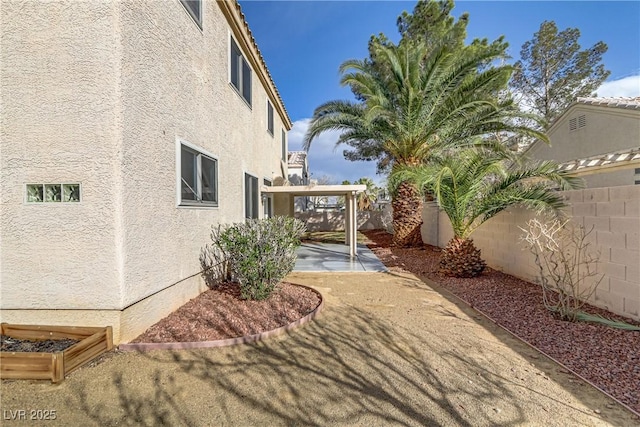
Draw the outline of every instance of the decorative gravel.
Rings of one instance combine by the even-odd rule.
[[[477,278],[463,279],[440,276],[437,272],[441,249],[428,245],[423,248],[400,249],[391,246],[391,235],[383,231],[369,231],[364,233],[370,241],[369,246],[378,257],[391,271],[408,272],[431,279],[490,317],[497,323],[528,343],[557,360],[634,410],[640,413],[640,332],[616,329],[599,324],[580,322],[574,323],[558,320],[542,304],[542,292],[539,286],[488,268]],[[634,324],[640,324],[590,305],[585,307],[585,311]]]
[[[275,291],[267,300],[259,301],[241,300],[239,286],[235,283],[224,283],[199,295],[151,327],[132,342],[137,343],[156,343],[212,341],[246,336],[268,331],[287,325],[307,315],[320,304],[320,298],[315,292],[307,288],[283,282],[279,284]]]

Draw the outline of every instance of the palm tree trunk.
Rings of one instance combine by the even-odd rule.
[[[400,247],[409,247],[422,246],[423,244],[421,233],[423,201],[414,185],[404,181],[398,188],[397,193],[392,202],[393,214],[393,226],[394,230],[393,245]]]
[[[481,274],[486,267],[486,263],[481,257],[481,251],[475,247],[472,239],[466,238],[454,237],[448,243],[442,252],[441,256],[439,273],[446,276],[463,277],[475,277]]]

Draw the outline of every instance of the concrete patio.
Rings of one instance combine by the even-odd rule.
[[[318,242],[305,242],[297,250],[297,260],[294,269],[295,272],[386,272],[387,269],[372,251],[365,245],[361,243],[357,244],[357,254],[355,258],[351,258],[349,252],[349,246],[342,244]]]
[[[464,426],[628,426],[640,424],[634,415],[471,310],[432,283],[426,283],[413,276],[388,273],[297,273],[289,275],[287,281],[312,286],[325,296],[325,309],[316,320],[283,336],[254,344],[211,349],[111,354],[71,374],[60,386],[44,382],[2,382],[2,408],[6,411],[24,409],[56,410],[56,421],[46,421],[46,425],[250,426],[265,425]],[[24,425],[6,420],[3,425]]]

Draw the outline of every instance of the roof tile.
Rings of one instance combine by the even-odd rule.
[[[608,98],[604,97],[600,98],[592,97],[578,97],[576,102],[581,104],[601,106],[621,108],[636,109],[640,109],[640,97],[610,97]]]

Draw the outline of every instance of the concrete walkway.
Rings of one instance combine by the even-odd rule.
[[[400,276],[388,273],[293,273],[287,278],[292,282],[314,286],[325,296],[326,308],[315,321],[282,337],[252,345],[191,351],[160,351],[144,354],[114,353],[93,366],[82,367],[57,386],[44,382],[2,382],[2,410],[56,410],[56,420],[32,423],[3,420],[3,426],[32,425],[260,426],[264,425],[383,426],[635,426],[639,420],[599,392],[566,372],[438,289],[411,276]]]

